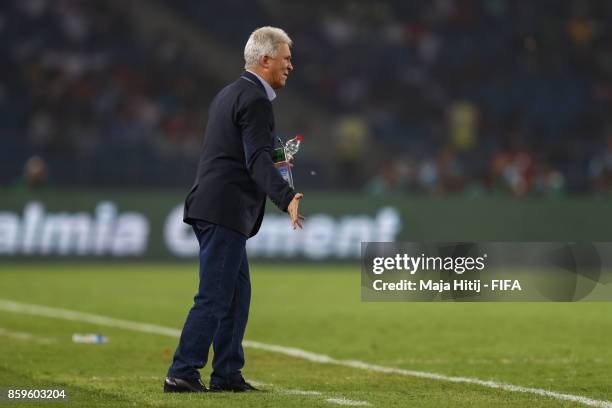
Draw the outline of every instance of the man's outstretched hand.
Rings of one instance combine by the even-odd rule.
[[[305,217],[298,213],[299,200],[300,201],[304,195],[301,193],[297,193],[292,200],[288,206],[287,210],[291,219],[291,221],[294,231],[298,226],[301,230],[302,228],[301,220],[302,222]]]

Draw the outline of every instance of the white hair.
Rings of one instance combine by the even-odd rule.
[[[267,55],[274,58],[277,54],[279,44],[286,43],[290,48],[292,45],[292,41],[285,31],[279,28],[267,26],[256,29],[256,30],[251,34],[245,46],[244,53],[245,65],[245,69],[257,65],[260,58]]]

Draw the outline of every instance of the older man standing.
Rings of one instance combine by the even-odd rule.
[[[206,365],[209,349],[213,344],[214,354],[209,391],[251,391],[256,389],[245,381],[241,373],[244,362],[242,343],[248,316],[250,300],[250,284],[249,269],[245,247],[247,238],[256,235],[263,219],[266,196],[281,210],[288,212],[294,229],[302,227],[298,206],[302,194],[295,192],[275,169],[271,156],[274,144],[274,118],[271,101],[276,97],[275,90],[284,87],[289,73],[293,70],[290,48],[293,42],[282,29],[263,26],[252,33],[246,44],[244,52],[246,70],[236,81],[222,89],[212,101],[195,182],[185,201],[184,221],[192,226],[199,242],[200,277],[199,288],[192,307],[188,314],[174,358],[164,383],[164,392],[206,392],[198,371]]]

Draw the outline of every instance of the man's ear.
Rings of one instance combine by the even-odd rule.
[[[269,68],[270,61],[270,57],[267,55],[261,56],[259,61],[261,66],[265,68]]]

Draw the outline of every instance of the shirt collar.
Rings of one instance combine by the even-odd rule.
[[[262,84],[266,92],[267,96],[270,101],[272,101],[276,98],[276,94],[274,90],[269,84],[269,83],[253,71],[249,70],[246,71],[254,75],[255,75]]]

